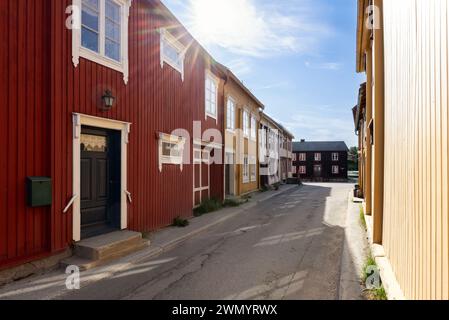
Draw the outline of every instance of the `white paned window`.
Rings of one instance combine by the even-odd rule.
[[[183,155],[185,142],[185,138],[161,133],[159,136],[159,168],[161,172],[163,164],[180,165],[182,170],[183,159]]]
[[[299,156],[299,161],[306,161],[306,153],[300,153]]]
[[[332,173],[335,174],[339,174],[339,166],[334,166],[336,165],[332,166]]]
[[[332,161],[338,161],[339,159],[339,154],[337,153],[332,153]]]
[[[74,7],[81,8],[80,15],[79,27],[74,26],[72,29],[72,59],[76,68],[79,63],[79,58],[81,57],[123,73],[125,83],[127,83],[129,75],[128,58],[128,29],[129,11],[132,0],[73,0]]]
[[[244,110],[243,113],[243,130],[244,136],[248,137],[250,133],[249,113],[247,110]]]
[[[302,174],[306,174],[306,166],[299,166],[299,173]]]
[[[321,161],[321,153],[315,153],[314,156],[315,161]]]
[[[217,114],[218,92],[218,80],[211,72],[207,71],[206,73],[205,82],[205,109],[206,119],[208,116],[217,120],[218,119]]]
[[[255,141],[257,140],[257,122],[255,117],[253,116],[251,116],[251,124],[250,122],[251,128],[250,127],[251,135],[251,139]]]
[[[243,183],[248,183],[249,181],[249,159],[247,155],[244,155],[243,168]]]
[[[292,156],[292,160],[295,161],[297,160],[297,156],[296,153],[293,153]]]
[[[228,97],[227,106],[226,124],[226,128],[231,131],[234,131],[235,129],[235,103],[233,99],[229,98]]]
[[[168,64],[170,66],[180,73],[183,81],[184,79],[184,64],[186,48],[171,34],[165,29],[160,29],[160,60],[161,66],[163,69],[164,63]]]

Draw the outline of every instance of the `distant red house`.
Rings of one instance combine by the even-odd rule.
[[[223,77],[215,66],[214,61],[158,0],[2,0],[0,4],[0,34],[7,36],[0,42],[0,146],[0,258],[0,269],[59,252],[80,239],[117,229],[148,231],[170,224],[176,216],[191,216],[193,207],[208,197],[224,198],[224,167],[220,164],[206,164],[201,160],[210,156],[204,146],[212,139],[218,151],[223,143],[215,138],[193,137],[195,120],[201,125],[200,135],[210,128],[223,133]],[[51,199],[45,196],[46,179],[30,181],[29,177],[51,177]],[[196,164],[181,164],[182,154],[190,154]],[[78,14],[81,18],[81,25],[66,23]],[[190,137],[183,137],[182,130],[172,134],[175,129],[183,129]],[[107,107],[112,100],[112,108]]]

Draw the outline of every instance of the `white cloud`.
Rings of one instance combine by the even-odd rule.
[[[311,69],[316,69],[329,70],[336,71],[341,69],[343,65],[341,64],[343,63],[333,62],[316,63],[312,63],[308,61],[306,61],[305,64],[305,66]]]
[[[252,69],[252,65],[249,59],[243,58],[237,58],[235,59],[230,61],[226,63],[226,66],[232,70],[236,75],[240,77],[247,74],[251,73]]]
[[[267,4],[259,0],[190,0],[186,19],[187,26],[195,37],[205,46],[217,45],[237,54],[255,57],[264,57],[282,54],[299,53],[310,53],[315,51],[321,39],[330,34],[330,29],[325,24],[317,22],[316,14],[309,0],[285,1],[278,1]]]

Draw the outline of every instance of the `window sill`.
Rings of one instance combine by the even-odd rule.
[[[166,64],[172,68],[180,74],[182,78],[183,81],[184,79],[184,74],[183,69],[180,68],[174,63],[170,60],[164,57],[162,60],[162,68],[164,64]]]
[[[119,62],[95,52],[89,49],[82,47],[80,47],[79,54],[79,56],[83,58],[104,66],[122,73],[124,73],[124,70],[123,63]]]
[[[206,112],[206,120],[208,117],[213,119],[217,121],[218,121],[218,117],[216,115]]]

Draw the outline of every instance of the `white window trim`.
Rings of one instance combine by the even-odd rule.
[[[340,173],[340,169],[339,166],[335,165],[333,165],[332,168],[332,174],[336,174],[335,175]],[[334,170],[335,169],[337,170]]]
[[[185,46],[180,42],[170,32],[163,28],[159,29],[160,37],[160,64],[162,69],[165,63],[173,68],[181,74],[182,81],[184,81],[184,69],[185,55],[187,50]],[[173,61],[168,57],[164,55],[164,40],[168,42],[176,48],[180,52],[181,58],[181,68]]]
[[[106,56],[83,47],[82,48],[81,33],[82,0],[72,0],[72,6],[79,9],[73,9],[72,15],[75,20],[72,30],[72,61],[75,68],[79,65],[80,57],[84,58],[117,71],[123,73],[123,79],[125,84],[127,84],[129,79],[129,67],[128,48],[129,18],[130,8],[132,4],[132,0],[111,0],[121,6],[121,27],[120,62],[114,60]],[[104,24],[104,1],[100,1],[100,17],[99,44],[100,48],[104,48],[104,40],[105,35]]]
[[[215,98],[216,114],[213,114],[207,111],[206,98],[206,87],[204,82],[205,90],[205,95],[204,99],[205,103],[204,108],[205,106],[205,121],[209,117],[216,120],[217,125],[218,123],[218,94],[219,82],[219,78],[212,73],[208,68],[205,72],[205,83],[208,77],[215,84],[216,94]]]
[[[257,141],[257,120],[256,116],[255,116],[251,113],[249,117],[249,122],[250,130],[249,128],[250,134],[250,139],[253,141]],[[255,124],[254,133],[253,130],[252,122],[254,119],[254,126]]]
[[[250,136],[251,127],[250,123],[251,115],[248,109],[244,107],[242,115],[243,119],[242,123],[243,129],[243,134],[245,138],[249,138]],[[247,123],[247,126],[245,126],[245,118],[248,122]]]
[[[250,157],[251,161],[249,161],[249,173],[250,181],[252,182],[256,182],[257,180],[257,164],[256,157],[254,156],[252,156]],[[251,170],[251,166],[253,166],[254,170],[254,177],[252,174]]]
[[[183,137],[176,136],[163,133],[159,133],[158,151],[159,163],[159,171],[162,172],[163,166],[164,164],[169,165],[179,165],[182,173],[183,169],[183,155],[186,139]],[[164,142],[169,143],[179,144],[179,149],[181,156],[177,157],[171,156],[164,156],[162,147]]]
[[[236,102],[234,98],[230,96],[227,97],[226,106],[226,130],[231,133],[235,133],[236,125],[236,110],[237,110],[236,106]],[[230,100],[233,104],[233,119],[231,119],[232,123],[232,127],[230,128],[229,129],[228,116],[229,109],[228,108]]]
[[[305,166],[298,166],[298,173],[301,174],[307,174],[307,167]],[[303,169],[305,170],[302,170]]]
[[[339,153],[334,153],[336,152],[332,153],[332,161],[339,161]]]
[[[322,154],[320,153],[314,153],[314,161],[319,162],[322,160]]]
[[[127,148],[131,126],[130,123],[91,116],[77,113],[73,113],[73,139],[72,143],[73,149],[73,191],[74,195],[72,216],[72,239],[76,242],[81,240],[81,201],[80,197],[81,193],[81,153],[80,148],[81,140],[81,126],[83,125],[107,129],[117,130],[121,132],[121,174],[120,215],[121,220],[120,225],[122,230],[127,228],[127,200],[131,200],[131,195],[127,189]]]
[[[244,155],[244,158],[242,170],[242,179],[244,184],[249,183],[250,181],[250,176],[249,159],[248,155]],[[245,161],[246,159],[246,163],[245,165]],[[245,174],[246,172],[246,176]]]

